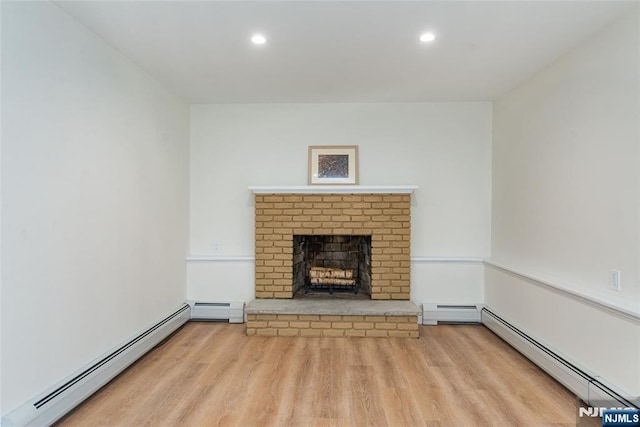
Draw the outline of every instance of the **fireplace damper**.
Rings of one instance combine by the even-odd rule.
[[[310,291],[317,292],[326,292],[330,294],[346,292],[371,297],[371,236],[349,235],[293,235],[293,266],[294,296],[303,296]]]

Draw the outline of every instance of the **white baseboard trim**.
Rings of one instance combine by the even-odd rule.
[[[422,319],[421,324],[426,325],[449,324],[480,324],[481,320],[481,311],[484,306],[483,304],[454,304],[432,303],[422,303]]]
[[[4,427],[46,426],[54,423],[94,393],[184,324],[190,319],[190,306],[185,303],[179,309],[119,346],[99,357],[49,389],[22,405],[2,418],[0,424]]]
[[[500,315],[495,313],[488,307],[483,307],[481,314],[482,324],[492,331],[539,367],[546,372],[588,404],[594,407],[640,407],[640,396],[633,396],[612,385],[612,384],[596,374],[579,365],[516,326]]]
[[[230,323],[244,323],[244,302],[214,302],[188,301],[188,303],[191,307],[191,320],[198,321],[227,321]]]

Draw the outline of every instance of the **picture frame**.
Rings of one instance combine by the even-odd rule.
[[[328,145],[326,146],[308,146],[308,153],[309,165],[308,172],[308,185],[358,185],[358,146],[352,145]]]

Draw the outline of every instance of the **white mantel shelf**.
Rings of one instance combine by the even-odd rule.
[[[415,185],[379,185],[373,186],[351,185],[315,185],[311,186],[249,186],[248,188],[255,194],[411,194],[419,187]]]

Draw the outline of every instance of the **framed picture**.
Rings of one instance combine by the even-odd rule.
[[[309,176],[308,181],[309,185],[328,185],[335,184],[354,185],[358,184],[358,146],[309,146]]]

